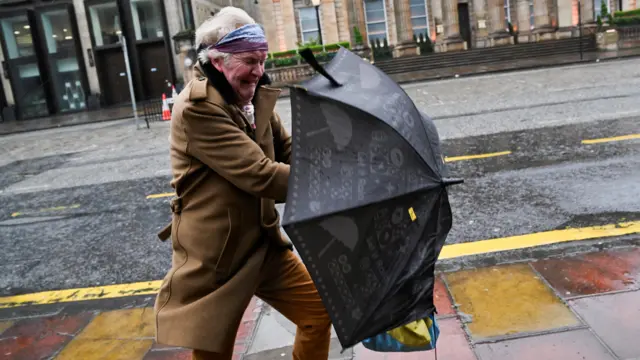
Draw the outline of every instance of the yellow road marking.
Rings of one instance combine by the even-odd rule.
[[[607,225],[551,231],[471,242],[443,246],[439,260],[480,254],[512,250],[564,242],[594,239],[640,233],[640,221],[634,221]],[[137,295],[155,295],[161,286],[162,280],[155,281],[110,285],[103,286],[42,292],[4,297],[0,297],[0,309],[26,306],[111,298],[123,297]]]
[[[146,199],[151,199],[167,197],[175,196],[175,193],[173,192],[169,193],[152,194],[147,196]]]
[[[440,260],[480,254],[512,250],[565,242],[585,240],[640,233],[640,221],[629,222],[599,226],[550,231],[502,238],[493,239],[449,245],[444,246],[439,257]]]
[[[460,156],[452,157],[445,157],[445,162],[451,162],[467,160],[479,159],[486,158],[501,156],[503,156],[511,154],[511,151],[503,151],[501,152],[489,153],[473,155]]]
[[[0,309],[22,306],[60,303],[89,300],[104,299],[130,296],[135,295],[151,295],[156,294],[160,287],[162,281],[151,281],[126,284],[120,284],[83,288],[49,291],[5,297],[0,298]]]
[[[60,211],[68,209],[75,209],[80,207],[80,205],[78,204],[72,204],[74,205],[66,206],[59,206],[48,208],[46,208],[40,209],[30,214],[39,213],[56,211]],[[13,212],[10,217],[16,217],[29,214],[31,213],[28,211],[25,211],[21,212]]]
[[[607,138],[591,139],[582,140],[582,144],[592,144],[609,142],[622,141],[636,139],[640,139],[640,134],[629,134],[631,135],[626,135]]]

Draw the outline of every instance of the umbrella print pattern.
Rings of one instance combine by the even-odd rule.
[[[428,134],[426,120],[400,88],[376,68],[345,49],[341,49],[326,69],[343,85],[335,88],[322,76],[315,77],[300,87],[292,87],[291,92],[293,146],[289,187],[282,225],[298,250],[314,281],[332,320],[343,348],[348,348],[369,337],[433,313],[433,270],[438,254],[451,226],[451,214],[442,175],[444,165],[439,154],[437,134]]]

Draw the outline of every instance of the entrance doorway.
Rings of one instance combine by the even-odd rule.
[[[103,93],[104,101],[105,105],[112,105],[131,102],[130,93],[124,54],[120,47],[107,49],[96,50],[97,71],[99,75],[99,79]]]
[[[9,80],[14,97],[17,119],[23,119],[40,117],[63,112],[84,110],[86,106],[86,97],[88,84],[82,59],[77,26],[73,9],[71,4],[48,5],[22,9],[0,13],[0,37],[5,58]]]
[[[167,64],[167,52],[165,46],[164,41],[156,41],[149,43],[139,44],[138,49],[140,60],[140,67],[144,90],[145,90],[146,99],[160,99],[163,93],[171,93],[168,84],[172,81]]]
[[[471,33],[471,26],[470,21],[469,8],[468,3],[458,3],[458,18],[459,22],[460,34],[464,41],[466,41],[468,50],[472,48]]]

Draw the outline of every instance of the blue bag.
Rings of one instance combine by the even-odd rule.
[[[433,313],[426,318],[421,319],[394,329],[363,340],[362,343],[366,349],[378,352],[412,352],[433,350],[436,348],[436,344],[440,331],[434,314]]]

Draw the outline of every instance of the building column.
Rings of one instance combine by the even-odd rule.
[[[517,20],[518,42],[521,43],[525,43],[530,41],[531,32],[530,15],[529,0],[517,0]]]
[[[282,26],[281,45],[284,43],[284,50],[291,50],[297,48],[297,40],[298,28],[295,19],[294,7],[293,0],[280,0]]]
[[[489,37],[490,29],[486,24],[490,22],[487,15],[487,6],[488,8],[487,0],[474,0],[473,3],[473,12],[475,17],[474,20],[476,28],[475,31],[475,42],[474,47],[479,48],[483,48],[491,46]]]
[[[491,46],[497,46],[511,44],[513,40],[506,28],[506,24],[505,22],[506,16],[504,7],[507,0],[488,0],[490,17],[490,25],[489,29],[491,41]]]
[[[396,0],[394,13],[397,32],[397,41],[393,49],[393,57],[399,57],[417,55],[419,54],[419,50],[413,38],[413,32],[411,18],[410,0]]]
[[[335,0],[336,13],[336,17],[338,30],[338,37],[340,42],[346,41],[351,42],[350,35],[350,25],[347,8],[347,0]]]
[[[101,92],[97,71],[95,66],[91,64],[87,55],[88,50],[92,52],[92,44],[88,21],[85,10],[85,3],[81,0],[74,0],[73,5],[76,18],[71,20],[77,22],[84,62],[87,75],[90,91],[93,94],[97,94]]]
[[[534,34],[536,34],[536,40],[551,38],[552,35],[548,34],[554,31],[551,22],[551,18],[549,15],[549,5],[548,0],[534,0],[534,26],[535,24]]]
[[[269,52],[276,52],[281,51],[276,22],[276,12],[275,10],[276,4],[279,8],[279,1],[264,0],[266,1],[259,1],[258,5],[259,9],[259,19],[255,19],[263,26],[269,47]]]
[[[450,51],[461,50],[465,49],[465,43],[460,34],[459,25],[457,6],[458,2],[457,0],[442,0],[442,6],[444,30],[444,34],[443,51]]]
[[[431,6],[431,10],[430,14],[433,20],[431,23],[434,29],[436,36],[435,42],[439,43],[443,40],[444,36],[443,16],[442,5],[441,0],[428,0],[428,2]]]
[[[582,24],[594,23],[595,22],[594,13],[594,1],[592,0],[581,0],[581,10]]]
[[[337,23],[336,8],[334,0],[322,0],[320,5],[321,27],[323,44],[331,44],[339,42],[338,24]]]

